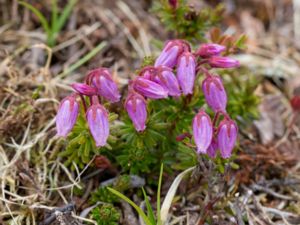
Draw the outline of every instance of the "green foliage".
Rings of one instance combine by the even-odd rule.
[[[121,215],[119,211],[112,205],[108,204],[105,204],[92,210],[92,218],[96,221],[98,225],[117,225]]]
[[[260,82],[260,77],[255,76],[254,74],[250,74],[249,70],[245,68],[242,68],[238,71],[226,71],[227,75],[225,74],[223,75],[225,88],[229,97],[228,100],[228,104],[227,109],[232,118],[237,120],[238,123],[245,126],[250,123],[255,119],[257,119],[259,115],[258,110],[258,105],[260,101],[259,97],[253,94],[257,87]]]
[[[160,120],[160,113],[150,113],[149,117],[147,124],[147,128],[144,132],[138,133],[132,124],[127,115],[123,125],[120,130],[120,138],[122,141],[118,147],[120,153],[117,157],[117,160],[120,164],[124,170],[134,174],[145,173],[149,173],[153,168],[160,160],[160,155],[158,146],[160,142],[161,143],[165,142],[166,138],[163,132],[167,132],[167,125]]]
[[[107,188],[108,187],[99,187],[96,191],[92,192],[90,200],[90,202],[94,204],[95,203],[100,202],[113,203],[118,202],[118,198],[115,195],[111,194]]]
[[[60,15],[59,16],[58,9],[57,0],[51,0],[51,22],[47,19],[45,15],[43,15],[41,11],[40,11],[32,5],[28,3],[23,1],[19,1],[19,3],[34,13],[38,18],[47,36],[47,43],[51,48],[55,45],[57,37],[59,33],[62,29],[71,13],[73,8],[78,0],[69,0]]]
[[[113,203],[118,202],[118,198],[109,191],[107,187],[99,187],[96,191],[92,192],[90,200],[91,203],[94,204],[98,202],[100,202]],[[130,187],[130,176],[126,175],[122,175],[118,177],[112,186],[115,189],[121,192],[123,192],[129,189]]]
[[[174,32],[178,38],[182,38],[191,41],[196,41],[203,40],[206,31],[216,24],[221,20],[221,16],[223,11],[223,5],[219,5],[213,9],[208,7],[197,9],[189,4],[188,4],[186,0],[178,0],[178,4],[175,8],[170,5],[168,0],[155,0],[153,6],[152,11],[158,15],[165,26],[167,30]]]

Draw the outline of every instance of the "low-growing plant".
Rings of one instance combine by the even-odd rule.
[[[128,82],[127,91],[120,92],[111,72],[108,68],[96,68],[87,73],[83,83],[71,84],[75,92],[61,100],[56,119],[57,135],[67,139],[67,147],[59,156],[67,158],[65,162],[66,166],[72,166],[71,162],[75,162],[81,168],[92,159],[95,154],[100,154],[108,158],[115,167],[119,168],[122,174],[131,173],[146,177],[148,184],[157,184],[152,175],[160,170],[160,178],[158,183],[156,215],[143,188],[142,189],[147,210],[147,213],[124,195],[124,190],[114,186],[99,188],[93,192],[90,201],[94,203],[101,201],[114,203],[118,201],[117,196],[131,204],[142,218],[146,224],[164,224],[167,219],[167,214],[179,183],[183,176],[201,163],[212,165],[208,174],[213,176],[220,175],[226,172],[228,168],[238,169],[239,165],[234,162],[236,155],[235,147],[238,136],[238,126],[245,126],[250,121],[257,116],[257,110],[258,98],[253,95],[258,81],[249,77],[247,69],[231,70],[240,66],[239,61],[228,56],[245,48],[246,36],[242,35],[238,37],[223,35],[219,29],[211,29],[209,41],[203,34],[219,21],[221,8],[197,11],[189,6],[183,1],[161,1],[154,6],[154,11],[158,11],[160,17],[170,30],[175,31],[176,36],[180,38],[167,41],[158,57],[151,56],[145,57],[141,67],[136,70],[134,78]],[[166,172],[171,173],[175,170],[184,170],[174,181],[163,203],[160,207],[160,194],[162,171],[162,163]],[[214,184],[215,180],[207,181],[208,185]]]
[[[91,213],[92,213],[92,218],[96,221],[98,225],[116,225],[120,224],[118,222],[120,218],[121,215],[119,211],[112,205],[108,204],[104,204],[104,205],[94,208]]]

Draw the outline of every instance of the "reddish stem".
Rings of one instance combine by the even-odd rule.
[[[221,115],[222,115],[221,112],[218,111],[214,116],[212,124],[214,128],[216,124]]]
[[[85,113],[87,112],[87,105],[85,100],[82,94],[79,95],[81,100],[82,101]]]

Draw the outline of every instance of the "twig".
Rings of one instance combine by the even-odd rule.
[[[277,193],[271,189],[266,187],[264,187],[260,185],[256,184],[252,184],[251,187],[256,190],[261,191],[263,191],[277,198],[278,198],[286,200],[293,200],[293,198],[288,196],[287,196]]]

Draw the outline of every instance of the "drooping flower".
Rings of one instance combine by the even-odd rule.
[[[196,64],[194,56],[190,53],[188,52],[182,53],[178,60],[177,71],[177,78],[182,91],[184,94],[185,95],[192,94],[193,92],[194,82],[196,75]]]
[[[97,147],[105,146],[106,145],[109,134],[109,125],[108,114],[106,110],[101,104],[97,103],[91,105],[88,109],[86,113],[86,117],[89,127],[89,129],[92,135]]]
[[[78,116],[79,110],[79,105],[77,101],[76,102],[76,97],[74,94],[63,99],[60,104],[57,114],[56,119],[56,124],[57,136],[66,137],[70,131],[71,131],[75,124]]]
[[[96,88],[86,84],[82,83],[75,83],[71,85],[74,90],[83,95],[90,96],[96,95],[97,94],[97,90]]]
[[[222,45],[211,43],[207,43],[209,44],[204,44],[200,45],[199,49],[196,51],[196,55],[198,55],[203,58],[207,58],[209,57],[218,55],[226,49],[226,47]]]
[[[172,96],[177,97],[181,95],[181,91],[180,90],[178,81],[176,77],[170,68],[163,66],[159,66],[158,68],[157,66],[157,70],[156,74],[153,75],[151,79],[163,87],[168,91],[168,95]]]
[[[137,92],[146,97],[153,99],[158,99],[165,98],[168,96],[168,92],[165,88],[158,84],[150,80],[146,79],[142,77],[137,77],[133,82],[133,87]]]
[[[197,147],[197,152],[200,153],[207,153],[207,150],[211,143],[213,135],[213,128],[211,120],[209,116],[202,110],[200,110],[194,118],[192,128],[193,126],[193,135],[195,143]]]
[[[236,123],[233,120],[226,118],[220,122],[217,132],[217,136],[218,146],[219,147],[222,158],[228,158],[232,155],[231,154],[236,142],[238,130]]]
[[[239,67],[240,65],[239,61],[228,57],[217,56],[213,56],[208,59],[208,62],[211,67],[218,68],[230,68]]]
[[[134,125],[135,129],[139,132],[145,130],[146,126],[147,113],[146,102],[143,96],[135,92],[136,93],[130,93],[127,98],[125,102],[125,108],[128,114]]]
[[[221,79],[219,76],[209,75],[204,80],[202,84],[202,88],[207,104],[212,108],[214,112],[222,111],[224,112],[226,111],[227,99],[227,95],[225,90]]]
[[[186,51],[190,51],[190,47],[188,43],[183,40],[170,40],[172,41],[168,41],[165,45],[164,48],[159,56],[156,60],[154,65],[155,67],[160,66],[166,66],[172,68],[176,65],[178,56],[184,52]]]
[[[104,98],[113,103],[119,101],[121,97],[116,84],[113,80],[111,75],[108,69],[104,68],[99,68],[89,72],[87,76],[87,84],[92,85],[97,89],[99,95],[103,96]]]

